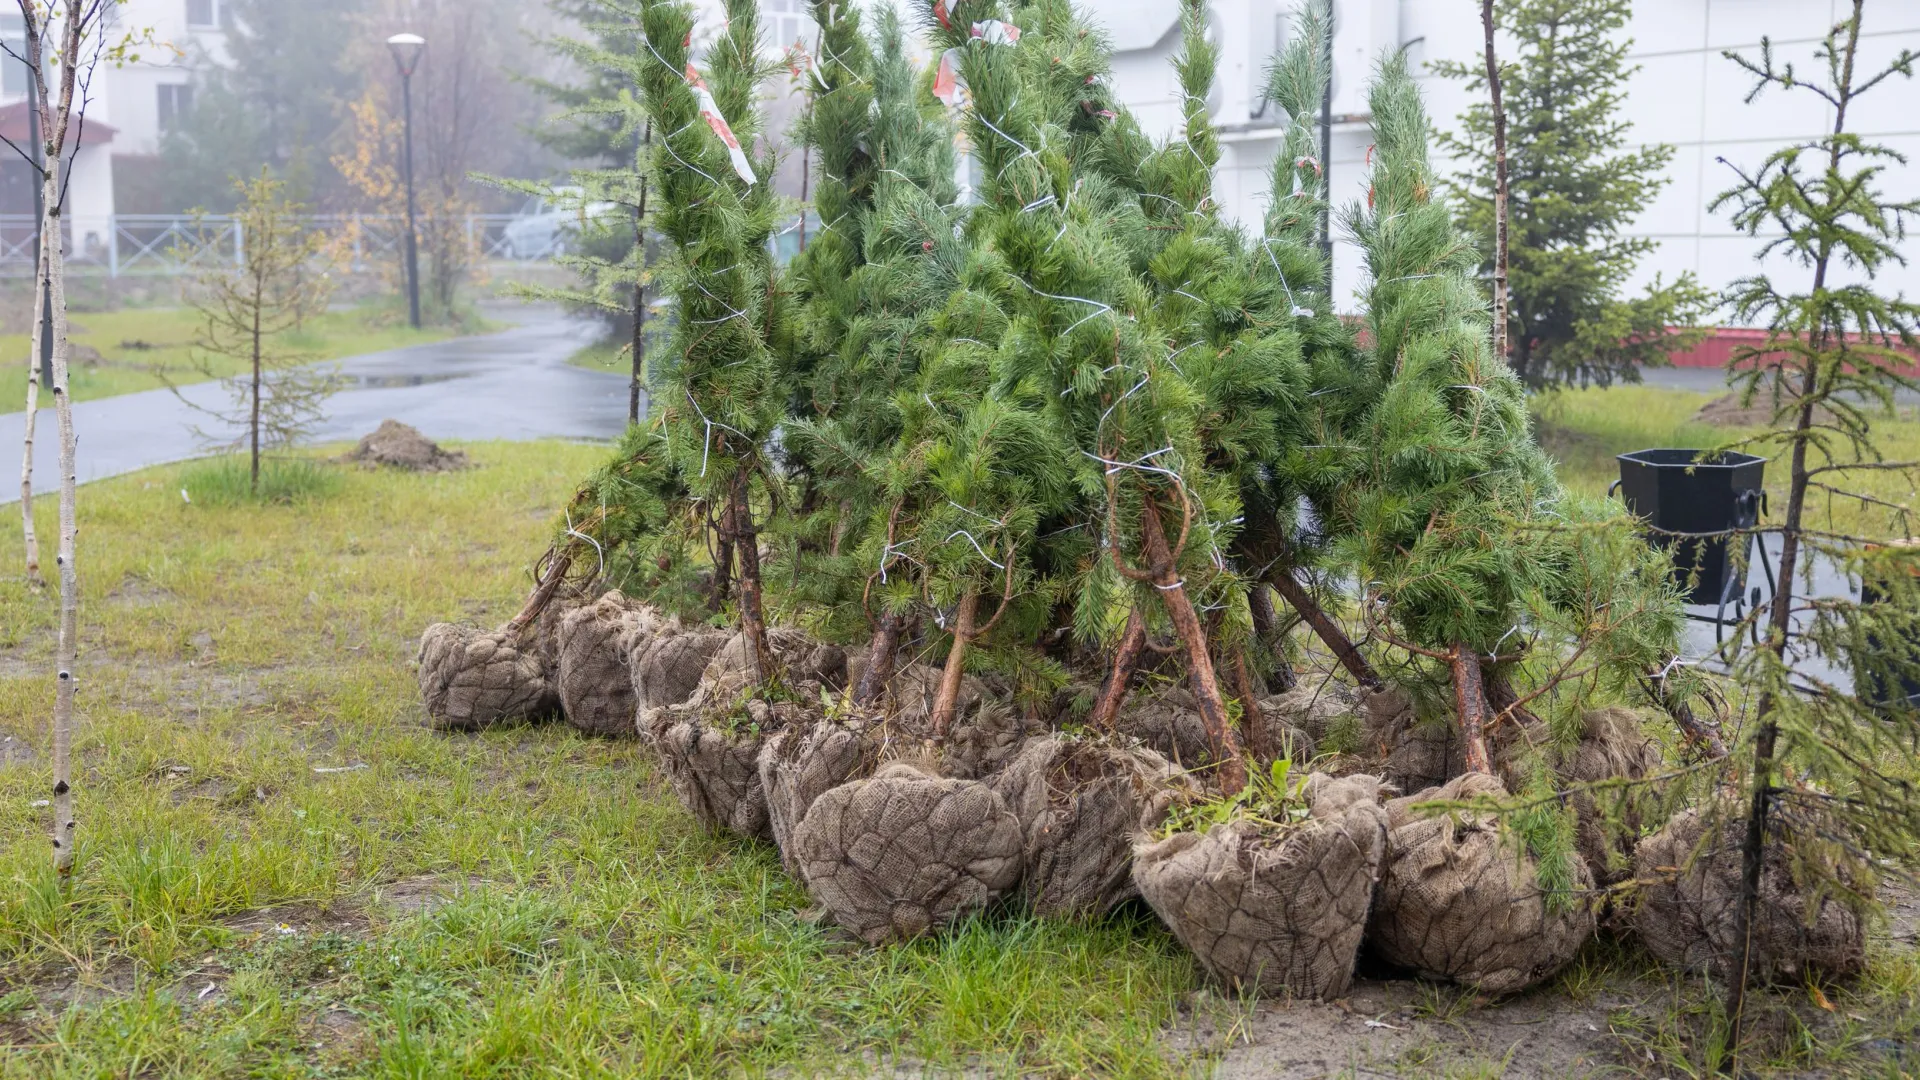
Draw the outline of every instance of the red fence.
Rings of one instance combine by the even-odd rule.
[[[1707,337],[1690,349],[1672,353],[1670,359],[1675,366],[1721,368],[1726,366],[1738,350],[1756,347],[1766,341],[1769,332],[1759,329],[1721,327],[1710,330]],[[1920,376],[1920,358],[1916,362],[1901,369],[1902,373],[1911,376]],[[1849,335],[1849,339],[1855,341],[1864,340],[1858,335]]]

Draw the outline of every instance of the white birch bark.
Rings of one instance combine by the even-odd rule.
[[[37,587],[44,584],[40,569],[39,546],[33,514],[32,500],[33,496],[32,483],[37,414],[39,395],[39,359],[42,348],[42,331],[45,309],[45,267],[44,248],[45,236],[43,231],[41,248],[37,254],[37,270],[28,362],[28,376],[25,401],[23,452],[21,479],[21,503],[27,576],[29,583]]]

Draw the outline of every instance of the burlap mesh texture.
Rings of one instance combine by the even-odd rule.
[[[444,730],[477,730],[502,722],[548,715],[559,705],[541,659],[529,649],[523,650],[510,633],[448,623],[434,623],[423,632],[417,656],[418,678],[430,726]]]
[[[1613,706],[1590,711],[1583,716],[1583,734],[1579,742],[1565,755],[1559,771],[1562,782],[1572,788],[1615,779],[1639,780],[1658,773],[1664,761],[1660,747],[1646,735],[1639,715],[1630,709]],[[1648,793],[1630,788],[1595,793],[1576,791],[1570,800],[1578,818],[1577,846],[1596,882],[1605,885],[1624,880],[1631,874],[1634,845],[1645,823],[1642,807]]]
[[[1121,733],[1132,736],[1177,765],[1190,770],[1203,768],[1212,762],[1211,744],[1194,698],[1185,687],[1172,687],[1156,694],[1136,693],[1130,696],[1116,721],[1116,726]]]
[[[658,612],[611,589],[594,602],[573,608],[561,616],[557,633],[558,657],[556,681],[565,715],[571,726],[593,734],[616,737],[635,735],[635,703],[628,663],[628,643],[635,635],[648,633],[663,621]]]
[[[1387,816],[1378,802],[1378,779],[1363,774],[1336,779],[1313,773],[1306,789],[1312,816],[1307,821],[1280,826],[1239,817],[1202,833],[1183,832],[1136,849],[1133,874],[1142,896],[1212,975],[1233,988],[1304,998],[1339,998],[1349,985],[1387,845]]]
[[[690,700],[700,688],[702,675],[714,657],[731,638],[730,632],[705,628],[686,628],[674,620],[653,628],[651,632],[630,634],[626,640],[629,680],[634,699],[636,716],[651,709],[680,704]]]
[[[768,633],[774,664],[795,701],[740,700],[750,686],[750,647],[744,634],[735,634],[711,658],[693,695],[684,702],[647,708],[639,713],[637,723],[642,737],[651,740],[659,752],[671,786],[683,804],[706,827],[773,842],[765,791],[761,784],[758,761],[765,738],[793,724],[807,724],[818,715],[820,691],[844,685],[845,655],[836,647],[816,643],[799,631],[776,627]]]
[[[918,746],[918,737],[902,735],[895,727],[872,715],[859,713],[841,718],[820,717],[807,724],[790,725],[766,738],[756,763],[767,806],[769,829],[787,871],[798,879],[802,875],[792,835],[816,800],[828,791],[848,782],[869,777],[897,739]]]
[[[906,939],[943,927],[999,898],[1019,884],[1024,843],[1020,825],[999,794],[983,782],[940,777],[928,768],[899,762],[882,766],[872,778],[843,784],[818,797],[794,833],[792,843],[803,882],[842,928],[870,944]]]
[[[1648,951],[1663,962],[1729,979],[1738,971],[1739,952],[1735,921],[1742,880],[1742,846],[1747,828],[1743,813],[1727,804],[1708,811],[1685,809],[1659,831],[1641,840],[1636,850],[1635,877],[1657,883],[1643,888],[1631,923]],[[1791,837],[1771,829],[1764,853],[1751,935],[1750,979],[1755,982],[1795,983],[1812,974],[1835,979],[1860,973],[1865,967],[1865,927],[1857,913],[1833,897],[1809,905],[1810,894],[1796,884],[1790,862]],[[1838,867],[1840,879],[1862,883],[1867,877],[1856,868]]]
[[[1574,860],[1574,893],[1552,903],[1537,880],[1537,867],[1519,836],[1501,827],[1495,814],[1456,809],[1431,816],[1414,816],[1413,804],[1432,801],[1465,801],[1479,796],[1504,797],[1508,790],[1496,777],[1471,772],[1439,786],[1386,803],[1391,830],[1388,856],[1368,930],[1369,939],[1383,960],[1428,976],[1453,980],[1494,995],[1520,991],[1551,976],[1574,957],[1594,929],[1590,877],[1582,861]]]
[[[1027,740],[1018,756],[990,781],[1023,825],[1026,866],[1020,889],[1034,914],[1049,916],[1101,915],[1137,893],[1131,876],[1132,851],[1140,833],[1158,824],[1178,788],[1187,787],[1183,773],[1159,754],[1124,736],[1109,737],[1054,735]]]
[[[1260,703],[1270,725],[1283,722],[1304,732],[1313,746],[1326,739],[1332,726],[1342,718],[1353,716],[1359,708],[1355,691],[1343,684],[1324,677],[1303,678],[1292,690],[1265,698]]]

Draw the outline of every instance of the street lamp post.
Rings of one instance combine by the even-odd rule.
[[[403,110],[404,171],[407,199],[407,230],[405,246],[410,325],[417,330],[421,326],[417,250],[416,208],[411,131],[411,108],[410,79],[427,43],[417,34],[401,33],[386,40],[402,80]]]

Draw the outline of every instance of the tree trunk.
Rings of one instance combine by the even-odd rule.
[[[53,391],[57,416],[60,487],[57,561],[60,593],[60,619],[56,650],[57,683],[53,722],[53,837],[55,868],[62,878],[70,877],[76,828],[71,770],[77,639],[78,591],[76,565],[76,443],[69,387],[70,357],[63,262],[60,247],[59,154],[50,152],[44,182],[47,211],[42,234],[47,237],[46,256],[53,330]]]
[[[1242,707],[1242,743],[1257,761],[1264,762],[1272,759],[1265,720],[1253,682],[1244,648],[1235,647],[1227,658],[1235,695]]]
[[[539,581],[521,610],[507,623],[507,629],[516,634],[536,620],[548,605],[562,582],[571,564],[571,555],[556,555],[544,578]]]
[[[40,570],[39,547],[33,514],[33,486],[32,481],[39,388],[39,360],[43,347],[43,322],[47,314],[46,293],[45,233],[42,229],[41,244],[37,253],[37,267],[34,308],[23,424],[24,435],[21,480],[21,499],[27,578],[30,585],[41,588],[45,583]]]
[[[764,617],[757,537],[753,523],[750,502],[748,473],[743,467],[735,475],[729,509],[731,523],[729,531],[739,571],[741,629],[747,636],[752,649],[755,667],[754,680],[756,685],[764,684],[773,674],[772,658]]]
[[[1465,754],[1465,765],[1468,772],[1493,773],[1484,737],[1488,708],[1482,668],[1477,654],[1463,641],[1455,645],[1449,657]]]
[[[640,420],[640,402],[645,360],[645,340],[644,335],[647,312],[645,220],[647,211],[648,185],[646,177],[642,175],[638,204],[635,216],[636,241],[633,333],[632,340],[631,376],[629,390],[629,422],[636,425]],[[651,121],[648,120],[643,135],[643,145],[651,145]]]
[[[1508,256],[1509,244],[1508,211],[1508,170],[1506,150],[1506,121],[1502,101],[1501,83],[1495,48],[1495,26],[1492,0],[1482,0],[1482,18],[1484,34],[1485,62],[1490,95],[1494,142],[1495,184],[1494,194],[1495,244],[1493,279],[1493,354],[1504,362],[1508,359]]]
[[[1295,673],[1285,655],[1278,628],[1278,620],[1265,582],[1255,582],[1247,594],[1251,620],[1257,640],[1272,653],[1274,661],[1270,682],[1276,692],[1283,693],[1294,688],[1297,683]]]
[[[1657,676],[1652,679],[1653,693],[1660,706],[1674,721],[1687,744],[1700,750],[1710,760],[1721,760],[1729,754],[1717,723],[1702,719],[1695,714],[1689,702],[1673,689],[1669,679],[1663,676]]]
[[[730,596],[734,554],[734,545],[731,534],[731,526],[728,522],[730,511],[723,511],[712,575],[712,588],[708,603],[710,610],[717,613],[723,609]]]
[[[953,631],[953,644],[945,665],[931,715],[932,734],[938,739],[947,735],[955,715],[964,673],[964,657],[975,631],[975,622],[979,597],[977,592],[969,591],[961,596],[956,613]]]
[[[1384,682],[1341,628],[1314,599],[1311,594],[1293,575],[1291,568],[1282,566],[1268,580],[1279,594],[1286,600],[1333,653],[1336,659],[1363,688],[1377,689],[1383,686]]]
[[[893,677],[899,640],[905,619],[901,615],[887,613],[882,615],[869,649],[867,664],[854,688],[853,701],[858,705],[871,706],[881,699]]]
[[[1759,725],[1755,741],[1751,801],[1742,851],[1742,882],[1740,902],[1736,905],[1733,940],[1743,943],[1732,987],[1729,1063],[1737,1068],[1743,1035],[1745,992],[1751,973],[1751,926],[1759,891],[1774,773],[1778,727],[1771,716],[1774,705],[1771,693],[1762,693],[1755,712]],[[1812,481],[1807,469],[1807,448],[1814,421],[1820,367],[1817,355],[1830,342],[1829,328],[1821,315],[1808,336],[1816,356],[1804,357],[1800,403],[1795,425],[1787,506],[1781,533],[1780,569],[1768,621],[1768,637],[1762,647],[1773,652],[1778,663],[1785,664],[1795,593],[1794,585],[1806,498]],[[1839,97],[1833,122],[1828,175],[1838,175],[1842,144],[1839,138],[1845,132],[1864,0],[1854,0],[1842,69],[1836,88]],[[1823,296],[1831,258],[1831,240],[1815,263],[1811,295]]]
[[[1112,732],[1116,728],[1118,717],[1129,693],[1132,679],[1138,668],[1147,640],[1146,623],[1139,610],[1131,609],[1100,694],[1089,717],[1088,725],[1092,730]]]
[[[256,275],[252,296],[251,359],[251,392],[249,426],[250,446],[250,492],[257,496],[260,471],[260,424],[262,377],[261,332],[261,309],[265,301],[262,283]]]
[[[1187,654],[1191,685],[1219,770],[1219,786],[1226,795],[1237,794],[1246,785],[1246,772],[1239,741],[1228,720],[1227,712],[1211,659],[1207,638],[1186,590],[1166,538],[1156,500],[1150,496],[1143,501],[1143,551],[1156,588]]]

